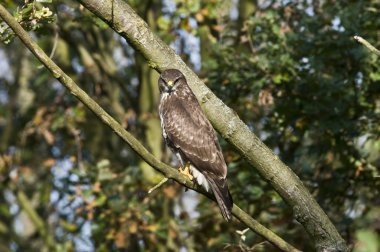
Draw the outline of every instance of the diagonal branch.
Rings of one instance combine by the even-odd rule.
[[[227,141],[231,143],[249,162],[273,187],[293,210],[295,217],[303,226],[315,244],[318,251],[348,251],[346,243],[339,234],[335,227],[296,174],[277,157],[241,120],[232,109],[227,106],[211,92],[211,91],[181,59],[176,53],[151,31],[145,21],[141,19],[125,1],[121,0],[79,0],[84,6],[108,24],[113,29],[126,39],[129,43],[145,57],[151,67],[160,71],[170,68],[177,68],[185,75],[188,82],[213,125]]]
[[[155,169],[160,172],[166,177],[174,180],[186,187],[194,190],[203,194],[209,198],[215,201],[212,195],[206,192],[195,184],[182,175],[175,169],[165,164],[158,160],[150,153],[146,149],[134,136],[127,131],[112,117],[92,99],[66,74],[52,61],[36,43],[32,40],[28,34],[5,8],[0,3],[0,17],[6,22],[25,45],[35,56],[53,75],[59,81],[75,96],[93,112],[108,126],[118,135],[145,161]],[[279,237],[270,230],[263,226],[242,210],[238,206],[234,205],[232,211],[233,215],[252,230],[266,239],[281,250],[286,251],[299,251]]]

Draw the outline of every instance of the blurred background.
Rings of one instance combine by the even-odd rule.
[[[380,62],[378,57],[353,40],[353,35],[360,35],[380,49],[380,4],[378,0],[355,1],[331,0],[267,1],[232,0],[226,1],[128,0],[132,7],[166,43],[170,45],[222,100],[236,111],[241,118],[301,179],[334,223],[342,236],[356,251],[376,252],[380,250],[380,173]],[[226,223],[222,218],[216,204],[170,181],[148,196],[147,191],[163,177],[144,162],[118,137],[66,90],[31,54],[4,23],[0,23],[0,200],[0,251],[278,251],[237,221]],[[135,136],[157,157],[165,162],[175,164],[175,160],[163,144],[157,111],[159,98],[157,83],[158,75],[130,45],[103,22],[74,1],[31,0],[17,1],[4,0],[0,2],[11,12],[51,58],[93,98]],[[252,216],[299,249],[314,252],[313,245],[301,225],[295,221],[291,210],[279,196],[229,144],[220,139],[229,170],[230,189],[235,202]]]

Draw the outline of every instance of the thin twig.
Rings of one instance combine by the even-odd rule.
[[[373,46],[366,40],[363,38],[359,36],[354,36],[354,39],[365,46],[366,47],[372,52],[378,56],[380,56],[380,51]]]
[[[164,177],[166,178],[164,178],[157,184],[150,189],[149,188],[148,194],[152,193],[152,192],[160,187],[168,181],[168,178]]]
[[[53,75],[60,82],[75,96],[108,126],[125,141],[130,145],[130,146],[141,158],[155,169],[162,173],[165,177],[173,179],[184,186],[194,190],[203,194],[215,201],[214,197],[181,174],[175,169],[157,159],[131,134],[127,131],[112,117],[101,107],[85,92],[61,69],[57,66],[31,38],[28,34],[5,8],[0,3],[0,16],[11,28],[24,44],[45,66]],[[299,251],[270,230],[266,228],[234,204],[232,211],[233,215],[253,231],[267,239],[267,240],[280,249],[284,251]]]
[[[49,58],[53,58],[54,55],[57,47],[59,36],[57,29],[55,29],[55,33],[54,38],[53,47],[50,53]],[[41,65],[36,68],[40,69],[44,67],[45,66]]]

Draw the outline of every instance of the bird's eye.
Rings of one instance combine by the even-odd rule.
[[[178,81],[180,78],[179,77],[174,80],[173,85],[175,85]]]

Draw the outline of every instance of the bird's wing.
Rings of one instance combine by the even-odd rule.
[[[226,179],[227,169],[214,129],[204,114],[198,102],[192,93],[184,97],[173,96],[167,99],[163,109],[164,125],[165,131],[170,141],[199,171],[206,174],[208,173],[223,179]]]

